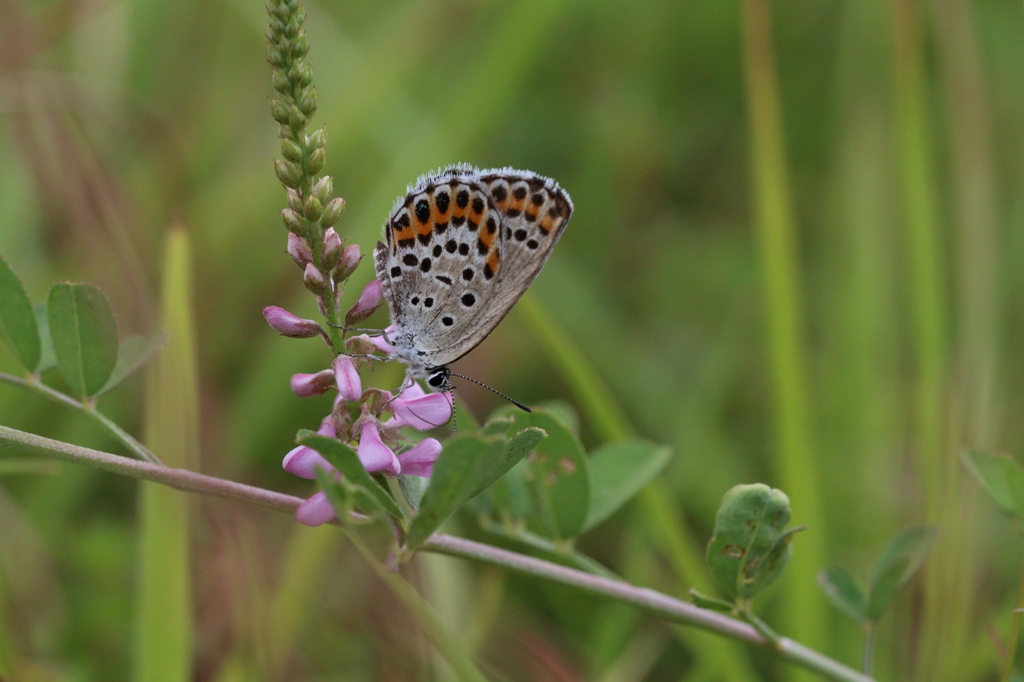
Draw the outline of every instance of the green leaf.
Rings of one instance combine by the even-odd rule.
[[[101,395],[110,391],[147,363],[167,342],[169,336],[165,331],[148,338],[141,335],[132,335],[123,340],[119,345],[116,363],[114,369],[109,378],[97,395]]]
[[[435,463],[430,484],[422,499],[419,511],[413,521],[407,539],[408,549],[416,549],[452,514],[466,502],[485,490],[514,466],[546,436],[540,429],[527,428],[506,441],[497,438],[485,439],[475,436],[458,437],[446,443],[442,452]]]
[[[480,430],[481,435],[489,436],[502,435],[506,433],[513,425],[515,420],[510,414],[505,416],[490,419]]]
[[[563,400],[549,400],[541,403],[539,407],[545,411],[553,415],[575,435],[578,436],[580,427],[579,415],[574,406],[568,402]]]
[[[488,490],[488,497],[491,505],[496,512],[507,521],[525,521],[535,517],[536,513],[531,487],[528,480],[530,468],[529,462],[522,460]]]
[[[1018,498],[1014,493],[1007,476],[1007,472],[1017,468],[1017,464],[1007,455],[978,450],[970,450],[964,452],[963,458],[968,470],[972,473],[999,511],[1012,518],[1021,519],[1021,509],[1018,505]]]
[[[877,621],[896,594],[911,578],[924,561],[934,542],[935,532],[932,527],[916,526],[902,530],[893,541],[874,568],[868,592],[866,616],[870,621]]]
[[[36,371],[41,374],[57,367],[57,360],[49,328],[49,321],[47,311],[47,304],[44,302],[36,305],[34,311],[41,341],[41,358]]]
[[[400,489],[408,504],[413,510],[417,510],[421,504],[422,498],[429,484],[429,478],[421,476],[405,475],[399,475],[398,480]]]
[[[590,504],[590,482],[589,461],[578,439],[560,419],[542,408],[538,408],[532,413],[516,415],[517,426],[533,426],[544,430],[549,436],[537,448],[535,454],[529,459],[529,471],[538,517],[552,538],[559,539],[569,539],[577,536],[582,531]]]
[[[818,577],[819,585],[831,603],[858,624],[862,624],[867,620],[866,611],[867,607],[864,593],[847,571],[839,567],[834,567],[821,572]]]
[[[36,372],[40,363],[42,349],[39,331],[31,302],[22,283],[4,259],[0,256],[0,334],[10,343],[23,367],[30,372]]]
[[[297,443],[313,449],[326,459],[336,470],[357,487],[365,490],[368,495],[367,499],[375,505],[395,518],[404,521],[405,515],[390,494],[366,471],[355,450],[338,440],[319,435],[313,431],[303,429],[297,433]]]
[[[61,372],[74,394],[83,398],[95,395],[99,392],[110,377],[116,364],[118,344],[116,324],[112,310],[106,297],[98,288],[85,284],[59,283],[51,288],[47,305],[50,330],[56,355]]]
[[[591,474],[591,501],[583,531],[591,529],[619,509],[664,468],[671,458],[671,448],[639,440],[629,440],[609,444],[591,453],[589,465]]]
[[[714,579],[731,599],[750,599],[776,579],[783,569],[790,555],[792,534],[803,528],[784,530],[791,516],[788,497],[781,491],[759,483],[733,486],[724,496],[716,517],[715,530],[707,549],[707,562]]]

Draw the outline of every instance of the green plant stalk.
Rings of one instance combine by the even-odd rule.
[[[869,623],[866,630],[865,635],[862,652],[862,672],[866,675],[870,676],[873,674],[875,642],[877,629],[877,623]]]
[[[709,631],[736,641],[763,648],[782,659],[815,671],[827,678],[841,682],[872,682],[870,678],[784,636],[777,651],[752,627],[733,618],[704,609],[655,591],[461,538],[435,533],[426,542],[423,549],[479,562],[553,581],[599,596],[634,606],[672,622]],[[0,445],[38,456],[66,461],[169,486],[177,489],[236,501],[293,515],[304,499],[172,467],[156,465],[69,444],[0,425]]]
[[[635,435],[629,420],[598,373],[561,327],[531,295],[527,293],[515,308],[525,319],[552,365],[570,387],[578,400],[583,413],[602,440],[609,441],[623,440]],[[687,526],[681,522],[682,516],[662,479],[656,478],[641,490],[638,499],[652,538],[669,560],[680,581],[705,592],[713,589],[704,561],[703,547]],[[727,679],[758,679],[748,660],[723,643],[712,642],[690,643],[702,656],[708,667]]]
[[[752,179],[766,296],[771,374],[776,411],[774,416],[781,487],[797,502],[794,523],[812,525],[816,531],[805,535],[788,566],[787,595],[783,602],[786,627],[812,646],[821,647],[827,638],[825,604],[813,588],[819,567],[825,564],[824,539],[828,536],[818,484],[818,466],[813,451],[808,402],[801,298],[797,260],[797,239],[791,202],[778,88],[768,0],[744,0],[742,16],[746,90],[752,169]]]
[[[43,384],[37,377],[23,378],[0,372],[0,380],[24,387],[50,400],[80,411],[87,417],[120,443],[135,456],[142,460],[155,464],[160,464],[160,459],[141,443],[98,410],[95,404],[83,402]]]
[[[136,640],[133,677],[140,682],[186,682],[192,679],[193,640],[189,498],[165,487],[147,483],[141,486],[136,610]],[[191,270],[188,235],[183,229],[172,229],[168,234],[162,291],[162,327],[172,334],[167,346],[146,369],[145,441],[163,454],[167,464],[186,469],[198,468],[199,441],[198,388],[191,306]]]
[[[1024,617],[1024,565],[1022,567],[1015,607],[1000,678],[1001,682],[1010,682],[1013,675],[1014,664],[1021,631],[1022,621]]]

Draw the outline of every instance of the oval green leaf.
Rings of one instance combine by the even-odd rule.
[[[542,429],[549,435],[537,448],[529,460],[529,476],[536,506],[537,515],[549,536],[555,539],[568,539],[576,537],[583,528],[590,504],[590,480],[589,461],[578,439],[558,417],[539,407],[533,413],[517,414],[515,428],[530,426]]]
[[[51,287],[47,308],[51,336],[60,370],[73,393],[82,398],[94,396],[102,389],[113,372],[117,359],[118,344],[116,322],[109,302],[104,294],[98,288],[85,284],[59,283]]]
[[[963,453],[963,460],[969,470],[1001,512],[1005,515],[1019,521],[1024,521],[1024,472],[1013,458],[1006,454],[979,450],[968,450]]]
[[[874,568],[867,599],[866,617],[872,621],[877,621],[898,592],[912,577],[924,561],[934,542],[935,531],[932,527],[916,526],[904,529],[895,538]]]
[[[167,342],[169,336],[165,331],[147,338],[141,335],[133,335],[128,337],[119,345],[116,364],[112,373],[98,394],[108,393],[148,362]]]
[[[589,463],[591,475],[591,501],[583,531],[589,530],[603,521],[620,508],[664,468],[671,458],[671,448],[639,440],[629,440],[608,444],[591,453]]]
[[[40,336],[33,307],[23,284],[4,259],[0,256],[0,335],[7,339],[23,367],[30,372],[36,372],[39,366],[42,349]]]
[[[830,602],[855,622],[862,625],[866,620],[866,600],[863,592],[848,572],[839,567],[833,567],[819,574],[818,583]]]

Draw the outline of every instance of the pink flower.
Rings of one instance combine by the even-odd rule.
[[[332,471],[335,469],[320,454],[308,447],[300,445],[287,453],[282,462],[283,468],[290,473],[306,479],[314,479],[316,466]],[[329,415],[323,420],[317,434],[336,439],[337,433]]]
[[[427,477],[431,476],[434,463],[442,450],[442,446],[436,439],[426,438],[408,451],[398,455],[398,459],[401,464],[401,470],[403,474]]]
[[[357,453],[361,461],[368,472],[382,472],[388,475],[399,475],[402,466],[392,450],[385,445],[381,439],[377,422],[368,420],[363,424],[360,437]]]
[[[353,273],[358,266],[362,258],[360,248],[358,244],[352,244],[345,248],[336,267],[335,278],[336,281],[344,281]]]
[[[346,324],[351,325],[355,324],[370,317],[377,308],[381,305],[382,295],[382,287],[379,280],[373,280],[365,286],[356,303],[346,314]]]
[[[335,380],[335,373],[331,370],[324,370],[314,374],[296,374],[291,377],[291,388],[294,394],[300,397],[309,397],[322,394],[331,388]]]
[[[342,241],[332,226],[324,234],[324,244],[323,259],[329,263],[332,259],[339,258],[342,252]]]
[[[321,491],[316,493],[300,505],[296,512],[296,520],[305,525],[310,526],[318,526],[332,521],[336,515],[335,511],[324,492]]]
[[[386,335],[390,339],[395,330],[393,326],[390,326],[385,329],[383,334],[372,336],[364,334],[351,338],[358,339],[371,345],[378,350],[386,354],[390,355],[394,353],[395,349],[385,338]]]
[[[341,400],[348,402],[354,402],[359,400],[362,394],[361,383],[359,373],[352,358],[345,355],[338,355],[332,364],[334,377],[339,391]]]
[[[304,273],[304,283],[307,289],[313,293],[319,295],[325,294],[327,287],[327,282],[323,275],[316,267],[313,263],[308,263],[305,268]]]
[[[410,387],[403,391],[400,396],[394,399],[388,407],[395,418],[388,422],[388,426],[411,426],[419,431],[428,430],[446,424],[452,416],[452,406],[450,394],[444,393],[435,393],[427,394],[417,383],[413,383]]]
[[[293,233],[289,233],[288,238],[287,253],[303,270],[312,260],[312,254],[305,240]]]
[[[315,321],[298,317],[286,310],[276,306],[268,306],[263,309],[264,316],[270,326],[283,335],[292,338],[307,338],[323,334],[323,330]]]

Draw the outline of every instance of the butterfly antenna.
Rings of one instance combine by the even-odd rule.
[[[470,381],[498,395],[519,408],[528,413],[532,412],[532,409],[525,405],[500,392],[493,388],[481,382],[464,375],[449,373],[453,376]]]

